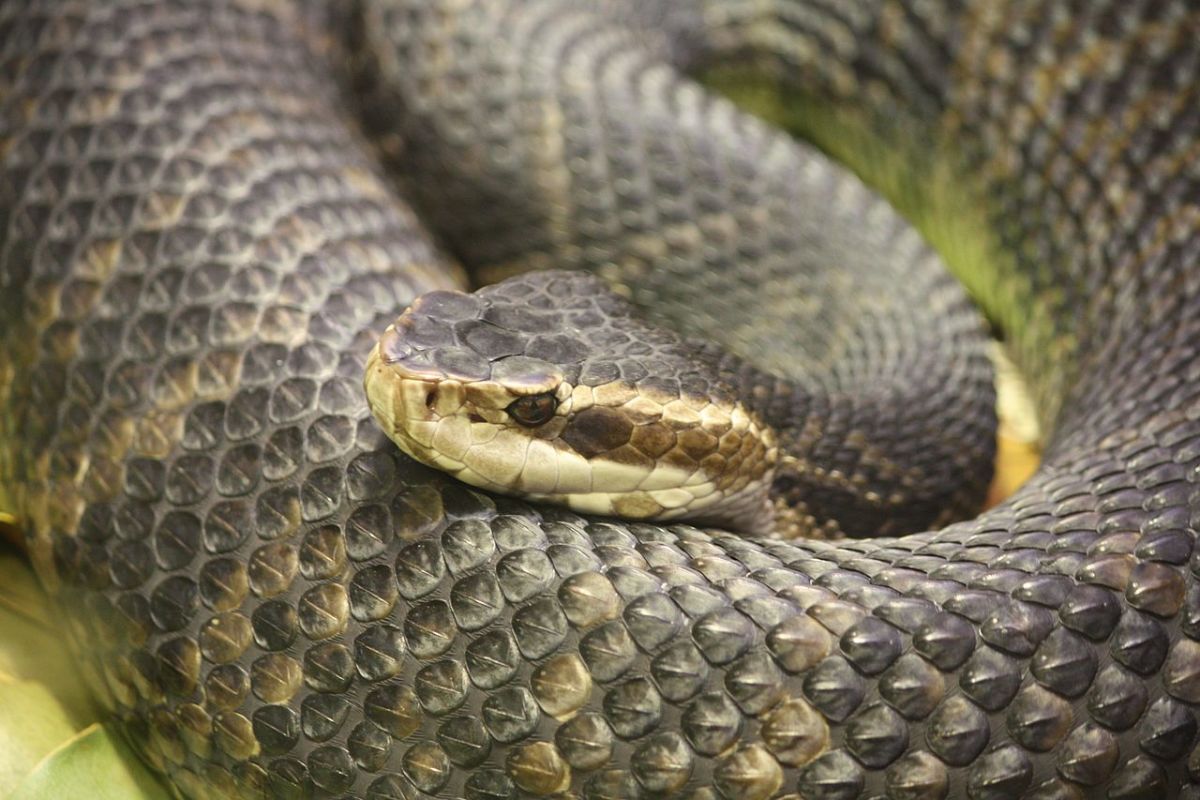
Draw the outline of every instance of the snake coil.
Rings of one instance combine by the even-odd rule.
[[[0,507],[21,517],[34,563],[76,645],[80,675],[186,797],[515,798],[519,797],[1068,798],[1200,797],[1200,566],[1195,535],[1200,507],[1200,14],[1190,2],[808,0],[612,3],[600,25],[590,3],[220,0],[12,0],[0,6]],[[538,137],[550,128],[588,137],[572,120],[606,97],[571,79],[576,95],[524,97],[520,115],[497,111],[505,75],[564,76],[582,59],[629,96],[660,99],[682,126],[710,124],[713,142],[756,126],[692,87],[674,95],[671,64],[728,75],[751,63],[772,82],[760,99],[805,94],[813,103],[794,124],[884,189],[921,227],[1000,327],[1035,385],[1053,431],[1040,472],[1005,504],[934,533],[843,542],[754,540],[692,526],[602,521],[477,492],[404,458],[379,432],[362,397],[361,374],[375,337],[417,295],[462,283],[441,245],[502,270],[550,196],[543,252],[593,260],[612,230],[602,164],[577,160],[578,184],[550,182],[507,202],[505,164],[562,156]],[[624,218],[645,260],[683,261],[731,244],[728,218],[767,219],[781,207],[770,193],[693,194],[663,175],[657,218]],[[359,98],[407,97],[403,121],[369,147],[351,112]],[[413,207],[447,231],[458,208],[495,213],[515,240],[473,236],[480,215],[464,213],[456,236],[435,242]],[[655,133],[610,143],[643,179],[653,176]],[[472,15],[491,15],[523,49],[492,48]],[[372,102],[362,115],[374,135],[396,108]],[[479,167],[484,194],[464,196],[460,176]],[[380,156],[407,175],[399,191],[380,167]],[[750,255],[779,246],[769,238],[742,243]],[[422,94],[441,80],[461,93]]]

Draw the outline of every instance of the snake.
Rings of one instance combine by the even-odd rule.
[[[746,0],[550,1],[14,0],[0,5],[0,509],[16,518],[82,680],[181,797],[383,798],[1128,798],[1200,796],[1200,558],[1195,551],[1200,472],[1200,12],[1187,0]],[[986,336],[968,292],[1029,380],[1049,436],[1037,474],[1000,505],[977,512],[994,444]],[[467,295],[466,267],[493,285]]]

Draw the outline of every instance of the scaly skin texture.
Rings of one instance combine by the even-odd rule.
[[[405,146],[395,166],[436,232],[473,270],[496,276],[514,265],[586,269],[612,279],[653,320],[707,343],[693,361],[722,359],[743,402],[777,432],[781,453],[797,463],[779,473],[772,493],[784,527],[809,536],[879,536],[912,533],[959,519],[980,506],[994,453],[995,400],[982,328],[960,285],[891,207],[825,158],[679,76],[694,39],[671,30],[662,42],[610,9],[614,20],[580,4],[535,0],[472,2],[444,7],[417,0],[371,5],[361,49],[378,55],[369,107],[377,128],[398,133]],[[465,331],[463,345],[489,360],[501,353],[488,329]],[[433,323],[416,332],[414,344],[433,348],[455,342],[449,326]],[[541,291],[537,277],[521,278],[532,301]],[[737,529],[762,531],[744,508]],[[651,379],[671,378],[676,369],[661,365]],[[597,355],[618,360],[624,348],[614,347]],[[732,524],[719,516],[696,519]]]
[[[703,37],[672,28],[645,30],[637,16],[657,6],[615,3],[603,14],[595,4],[518,0],[441,6],[418,0],[369,4],[359,50],[378,55],[368,80],[368,120],[406,143],[394,166],[439,237],[475,271],[491,277],[530,267],[588,269],[615,281],[652,321],[724,348],[740,394],[778,432],[783,452],[803,463],[779,478],[777,502],[807,535],[881,536],[912,532],[946,524],[978,509],[991,469],[995,426],[992,378],[978,314],[935,255],[886,203],[816,152],[681,77],[678,69],[694,66]]]
[[[914,330],[946,333],[945,349],[919,348],[921,336],[892,348],[932,367],[917,379],[886,371],[877,378],[873,401],[905,394],[927,396],[928,403],[895,409],[888,417],[894,429],[913,432],[902,448],[921,454],[911,463],[895,460],[894,451],[846,418],[852,391],[822,392],[820,386],[770,373],[708,341],[694,340],[650,322],[602,280],[582,270],[524,273],[470,294],[436,292],[420,297],[384,333],[368,359],[363,388],[379,426],[404,452],[473,486],[534,500],[558,503],[581,513],[641,521],[687,520],[759,536],[821,538],[902,533],[955,515],[976,494],[995,433],[981,422],[994,419],[990,371],[977,367],[985,340],[963,304],[928,304]],[[956,406],[977,417],[966,422],[965,452],[950,461],[939,458],[961,426],[930,429],[924,415]],[[507,411],[519,395],[542,395],[554,406],[546,419],[520,421]],[[958,371],[972,379],[951,390],[944,377]],[[825,316],[861,314],[863,310],[833,306]],[[923,270],[944,279],[937,263],[922,262]]]
[[[826,99],[825,145],[856,144],[860,169],[921,211],[911,177],[933,168],[906,148],[951,156],[968,200],[943,228],[915,213],[935,241],[954,242],[959,222],[984,235],[979,262],[950,260],[1014,343],[1057,423],[1042,469],[1002,507],[939,532],[850,543],[751,541],[712,530],[596,521],[473,492],[400,456],[371,423],[358,383],[373,336],[418,293],[453,284],[456,273],[374,166],[333,81],[336,32],[315,3],[298,11],[280,2],[28,2],[0,6],[0,501],[22,518],[34,561],[61,608],[85,678],[134,734],[146,756],[190,797],[615,797],[672,793],[703,798],[1197,797],[1200,607],[1195,539],[1200,461],[1200,254],[1197,149],[1200,30],[1188,3],[854,2],[649,3],[614,12],[662,25],[672,59],[759,57],[781,86]],[[383,144],[401,160],[403,138]],[[872,154],[878,135],[897,143]]]

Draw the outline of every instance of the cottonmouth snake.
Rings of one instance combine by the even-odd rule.
[[[647,58],[699,70],[736,89],[744,64],[767,76],[763,97],[793,124],[883,188],[941,250],[1011,343],[1055,427],[1040,472],[1004,505],[935,533],[839,542],[759,540],[688,526],[597,520],[475,491],[401,457],[371,420],[360,388],[364,361],[379,331],[420,293],[456,285],[460,274],[408,205],[437,221],[444,243],[469,260],[474,213],[453,233],[465,173],[489,192],[506,188],[496,138],[571,119],[572,107],[523,96],[525,117],[489,104],[488,80],[509,75],[463,19],[495,13],[537,68],[587,57],[633,85],[629,97],[663,92],[662,73],[569,3],[324,3],[19,0],[0,6],[0,506],[20,515],[33,559],[77,647],[80,673],[133,734],[146,758],[188,796],[468,797],[689,795],[698,798],[1195,797],[1200,779],[1196,714],[1200,696],[1200,592],[1194,530],[1200,472],[1200,196],[1198,12],[1180,2],[888,2],[884,0],[612,4],[613,26],[641,32]],[[582,234],[588,247],[547,238],[543,252],[586,261],[610,211],[587,184],[572,217],[544,230]],[[682,123],[724,118],[712,138],[747,130],[719,100],[669,106]],[[429,124],[429,80],[451,86],[445,127]],[[530,208],[516,201],[489,210],[528,236]],[[693,199],[737,210],[766,200],[744,192]],[[695,231],[664,231],[669,252],[687,251]],[[513,243],[501,241],[482,259],[503,268]],[[400,172],[400,190],[383,177],[381,161]]]

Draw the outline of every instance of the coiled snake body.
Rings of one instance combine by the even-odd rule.
[[[1186,2],[760,2],[546,3],[365,1],[360,3],[16,0],[0,7],[0,506],[16,513],[29,533],[29,551],[77,646],[81,674],[133,734],[146,758],[189,797],[423,797],[970,798],[1195,797],[1199,791],[1200,597],[1194,528],[1200,504],[1200,150],[1200,15]],[[889,464],[920,441],[914,524],[963,515],[980,494],[990,400],[975,321],[943,278],[917,270],[929,251],[853,180],[677,77],[682,68],[738,90],[746,64],[770,81],[754,96],[882,187],[921,226],[1004,333],[1035,386],[1053,431],[1040,472],[1005,504],[935,533],[841,541],[756,539],[686,525],[594,519],[473,490],[402,457],[373,422],[361,389],[365,360],[380,331],[419,294],[457,286],[461,275],[440,247],[499,274],[516,264],[606,269],[678,324],[724,328],[725,345],[816,390],[832,465],[805,506],[867,499],[846,526],[859,535],[888,530],[866,488],[897,478]],[[793,343],[750,277],[766,277],[810,323]],[[788,255],[815,239],[841,245],[812,259],[846,270],[796,271]],[[880,386],[889,388],[864,406],[837,405],[844,386]],[[846,238],[823,222],[858,209],[864,230]],[[952,491],[922,496],[923,476],[967,475]],[[952,395],[965,407],[964,422],[937,427]],[[877,323],[843,309],[885,308]],[[830,208],[798,212],[803,192]],[[354,127],[356,102],[376,145]],[[942,312],[926,330],[921,299]]]

